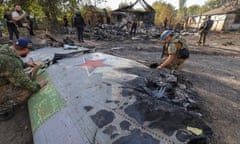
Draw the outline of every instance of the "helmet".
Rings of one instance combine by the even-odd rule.
[[[163,31],[160,37],[160,40],[163,40],[167,37],[172,33],[172,30],[167,30]]]

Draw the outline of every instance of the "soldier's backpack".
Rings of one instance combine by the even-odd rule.
[[[189,54],[189,49],[187,47],[187,43],[185,39],[180,35],[177,37],[177,39],[176,43],[178,43],[182,46],[181,47],[178,51],[178,58],[185,59],[189,58],[190,52]]]
[[[74,19],[74,25],[77,26],[79,25],[84,26],[86,25],[83,18],[80,16],[76,16]]]
[[[185,59],[189,58],[190,54],[189,49],[187,47],[185,39],[183,39],[180,35],[177,40],[177,42],[181,44],[183,46],[178,50],[179,58],[184,59]]]
[[[179,57],[183,59],[185,59],[189,58],[189,56],[190,54],[188,49],[186,48],[181,48],[179,51]]]
[[[204,30],[205,30],[209,31],[211,28],[213,24],[213,21],[212,20],[208,20],[206,23],[205,28],[204,26]]]

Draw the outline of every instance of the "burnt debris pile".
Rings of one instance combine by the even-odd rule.
[[[149,27],[147,29],[146,27],[140,28],[137,29],[137,34],[133,36],[133,35],[130,34],[130,30],[124,29],[126,30],[123,30],[118,27],[114,25],[106,24],[102,24],[104,25],[93,27],[86,27],[84,34],[85,36],[86,37],[97,40],[112,41],[126,40],[130,38],[131,39],[136,40],[134,39],[159,38],[160,34],[162,31],[163,30],[156,26]]]
[[[124,108],[124,112],[129,116],[136,120],[140,125],[143,125],[150,129],[156,129],[161,131],[170,137],[175,137],[179,141],[185,143],[203,144],[208,143],[212,135],[212,129],[205,124],[202,119],[203,115],[199,107],[200,101],[197,94],[193,89],[191,83],[184,79],[182,75],[178,73],[170,74],[164,71],[160,71],[156,70],[139,68],[132,68],[123,70],[140,76],[133,80],[126,83],[126,88],[123,88],[124,97],[135,97],[136,101]]]

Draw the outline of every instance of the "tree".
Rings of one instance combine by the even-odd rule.
[[[240,0],[208,0],[202,7],[202,11],[205,12],[219,7],[224,6],[229,7],[233,9],[238,8],[240,8]]]
[[[193,5],[189,7],[188,7],[186,11],[186,15],[188,16],[197,15],[201,14],[201,10],[202,12],[201,7],[202,6],[197,5]]]
[[[209,0],[205,3],[206,4],[202,6],[202,7],[204,11],[207,11],[220,7],[220,6],[217,0]]]
[[[122,8],[128,6],[128,3],[124,2],[120,2],[122,3],[119,3],[118,8]]]
[[[154,2],[152,6],[156,13],[155,14],[155,24],[158,25],[162,25],[163,22],[165,18],[167,18],[169,23],[171,24],[174,20],[175,15],[174,6],[170,5],[172,4],[167,4],[166,2],[160,1],[156,1],[158,2]]]
[[[75,9],[79,9],[77,8],[84,6],[85,4],[92,5],[90,4],[95,4],[96,5],[108,1],[106,0],[1,0],[0,2],[4,8],[13,8],[13,4],[17,3],[21,4],[24,10],[30,13],[35,16],[40,17],[44,17],[47,19],[49,26],[50,29],[54,29],[58,27],[60,24],[59,25],[59,20],[62,20],[63,15],[67,15],[69,16],[73,14],[74,14]],[[1,16],[2,14],[4,12],[1,12]]]
[[[186,1],[188,0],[179,0],[179,4],[178,15],[178,19],[181,19],[185,17],[186,5]]]
[[[222,6],[223,5],[227,5],[232,7],[233,8],[240,8],[240,0],[217,0],[218,4]]]

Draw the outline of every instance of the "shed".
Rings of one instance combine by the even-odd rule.
[[[202,22],[207,16],[211,16],[211,18],[214,22],[213,26],[212,26],[211,30],[216,31],[233,31],[240,30],[240,8],[235,7],[237,8],[232,7],[230,4],[226,4],[218,8],[208,11],[199,16],[193,16],[189,19],[188,23],[190,27],[198,28]]]
[[[90,5],[91,6],[86,6],[86,7],[88,10],[86,14],[85,15],[85,22],[89,25],[94,26],[98,24],[99,23],[110,23],[108,22],[109,17],[107,12],[106,9],[100,9],[94,6]]]
[[[138,21],[142,21],[145,25],[152,25],[154,24],[155,10],[144,0],[136,0],[134,3],[121,8],[117,9],[113,11],[112,12],[112,20],[115,22],[120,22],[125,18],[130,21],[132,20],[133,16],[135,16]],[[137,9],[133,8],[138,4],[139,4],[144,8],[142,9]]]

